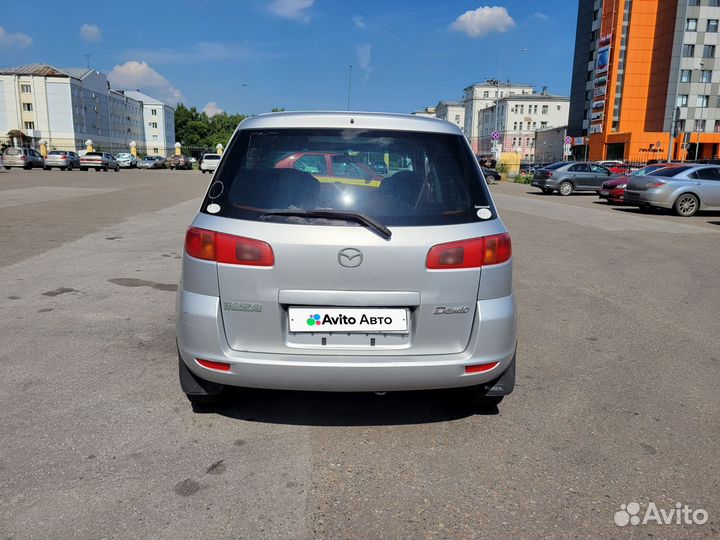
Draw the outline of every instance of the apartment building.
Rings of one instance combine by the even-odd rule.
[[[174,108],[173,108],[161,101],[138,91],[125,91],[124,95],[143,104],[144,143],[149,154],[167,156],[174,154],[175,133],[174,116]]]
[[[143,93],[141,99],[121,90],[112,90],[105,74],[94,69],[74,68],[59,68],[46,64],[29,64],[13,68],[0,69],[0,143],[13,144],[23,144],[38,147],[42,140],[46,141],[49,149],[78,150],[85,148],[85,141],[91,139],[95,148],[111,152],[128,151],[130,141],[136,141],[139,152],[145,152],[146,130],[145,110],[151,105],[158,111],[162,108],[162,127],[156,134],[173,139],[170,144],[157,145],[166,156],[172,153],[174,140],[174,109]]]
[[[552,95],[544,88],[542,93],[507,96],[499,100],[497,106],[493,105],[480,111],[477,124],[478,142],[478,154],[489,154],[492,150],[492,134],[496,129],[500,134],[501,151],[506,152],[517,152],[523,160],[534,161],[536,157],[536,145],[535,136],[536,132],[566,125],[568,120],[569,102],[569,97]]]
[[[580,0],[578,16],[568,132],[573,137],[589,137],[589,158],[594,159],[625,159],[636,161],[655,159],[714,158],[720,153],[720,74],[716,68],[720,45],[720,0]]]
[[[435,108],[435,115],[437,118],[445,120],[454,124],[463,129],[464,127],[465,108],[461,102],[455,101],[441,100]]]
[[[530,85],[507,83],[496,81],[487,81],[465,87],[463,96],[464,118],[464,126],[463,130],[474,151],[478,153],[481,147],[478,130],[479,117],[481,112],[494,105],[497,100],[505,97],[519,95],[528,95],[533,93],[533,87]]]

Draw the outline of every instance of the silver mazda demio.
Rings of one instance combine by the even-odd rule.
[[[243,121],[233,136],[186,236],[177,306],[177,338],[181,387],[192,403],[210,403],[228,386],[317,391],[394,391],[464,387],[483,404],[497,403],[514,389],[517,315],[513,293],[510,237],[498,214],[474,155],[461,131],[449,122],[407,115],[339,112],[300,112],[260,115]]]

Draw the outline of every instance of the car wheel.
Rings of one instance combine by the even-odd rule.
[[[573,187],[571,183],[566,181],[561,183],[558,189],[558,193],[562,196],[567,196],[573,193]]]
[[[60,167],[60,170],[63,171],[67,170],[67,167]]]
[[[689,217],[694,215],[699,211],[700,201],[694,194],[686,193],[679,196],[673,207],[674,211],[680,216],[685,217]]]
[[[67,167],[68,172],[73,170],[73,166],[72,163],[69,163]]]
[[[28,164],[26,165],[24,165],[23,168],[25,170],[30,170],[32,167],[32,165]]]
[[[106,163],[103,168],[103,172],[107,172],[109,169],[109,167]]]
[[[120,168],[121,167],[117,166],[115,168],[115,172],[119,172]]]
[[[43,166],[43,170],[47,171],[51,170],[51,167],[47,166]]]

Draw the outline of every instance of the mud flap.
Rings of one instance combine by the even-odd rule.
[[[185,364],[178,351],[179,375],[180,385],[184,393],[190,396],[216,396],[222,393],[224,385],[205,380],[195,375]]]
[[[516,374],[515,373],[515,369],[516,351],[511,362],[507,369],[495,380],[479,385],[480,391],[482,395],[490,397],[495,396],[503,396],[511,394],[514,390]]]

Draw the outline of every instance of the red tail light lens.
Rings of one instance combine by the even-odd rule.
[[[648,189],[651,189],[664,186],[667,185],[667,181],[655,180],[657,181],[652,181],[648,183],[644,186]]]
[[[200,365],[206,368],[221,371],[230,371],[230,366],[228,363],[211,361],[202,359],[195,358],[196,362]]]
[[[426,263],[427,268],[440,270],[447,269],[478,268],[484,266],[504,263],[510,259],[512,255],[511,241],[508,233],[441,244],[432,247],[428,253]]]
[[[216,261],[220,263],[253,266],[274,266],[274,256],[271,246],[265,242],[258,240],[215,232],[192,227],[186,232],[185,249],[187,254],[199,259]]]
[[[465,373],[480,373],[492,370],[500,363],[498,362],[494,362],[487,364],[481,364],[471,365],[465,366]]]

